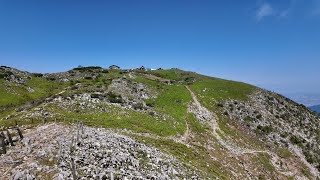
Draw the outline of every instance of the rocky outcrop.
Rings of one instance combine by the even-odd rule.
[[[193,178],[197,177],[196,173],[191,168],[184,165],[172,156],[165,154],[154,148],[141,143],[127,136],[116,133],[112,130],[91,128],[80,126],[76,127],[57,124],[48,124],[26,131],[25,138],[22,142],[17,144],[17,146],[9,148],[8,153],[0,157],[0,165],[1,179],[5,179],[10,177],[13,179],[41,179],[46,177],[50,179],[71,179],[75,176],[80,179],[110,179],[112,175],[114,178],[143,179],[170,179]]]
[[[320,130],[319,126],[320,118],[314,113],[310,111],[305,107],[294,102],[280,95],[262,90],[258,90],[250,96],[247,102],[232,100],[225,101],[223,105],[221,105],[225,115],[251,129],[251,132],[255,132],[258,136],[263,138],[273,144],[279,144],[289,148],[294,153],[302,157],[302,161],[308,166],[309,166],[314,175],[319,175],[319,172],[316,168],[320,169],[320,159],[319,138]]]

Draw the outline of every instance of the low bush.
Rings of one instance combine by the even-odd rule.
[[[141,103],[135,103],[137,104],[133,104],[133,108],[136,110],[143,110],[144,108],[143,104]]]
[[[35,77],[43,77],[43,74],[39,73],[33,73],[32,75]]]
[[[155,102],[147,102],[146,105],[150,107],[155,107]]]
[[[108,101],[110,101],[112,103],[123,103],[123,100],[121,96],[122,95],[118,95],[110,91],[110,92],[107,93],[107,97]]]
[[[290,137],[291,144],[292,143],[301,146],[299,145],[303,145],[302,144],[305,140],[297,136],[293,135]]]
[[[260,133],[264,134],[268,134],[272,132],[273,130],[274,129],[270,126],[264,126],[258,125],[257,127],[257,131]]]

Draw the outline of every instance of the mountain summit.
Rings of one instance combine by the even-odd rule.
[[[319,176],[320,164],[320,139],[319,116],[304,106],[278,94],[244,83],[219,79],[177,69],[159,70],[137,69],[125,70],[115,67],[106,69],[95,66],[75,68],[66,72],[48,74],[30,73],[4,66],[0,66],[0,129],[6,137],[2,142],[9,142],[8,134],[12,135],[15,146],[4,145],[7,151],[0,156],[0,179],[36,178],[41,179],[111,179],[115,178],[158,179],[258,179],[286,179],[297,178],[315,179]],[[24,138],[19,141],[19,136],[15,133],[17,128],[21,129]]]

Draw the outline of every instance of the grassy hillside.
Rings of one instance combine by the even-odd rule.
[[[297,147],[299,152],[309,145],[303,143],[299,146],[289,141],[291,134],[287,133],[287,138],[280,139],[281,133],[265,121],[269,118],[283,117],[273,108],[290,109],[287,113],[282,125],[289,124],[290,119],[304,121],[307,117],[311,126],[319,122],[319,118],[306,109],[295,110],[307,116],[291,114],[295,109],[295,103],[277,96],[249,84],[200,75],[192,72],[188,72],[177,69],[146,71],[109,70],[98,67],[83,67],[60,73],[52,74],[33,74],[6,67],[0,67],[0,129],[4,129],[18,125],[28,127],[51,122],[60,122],[68,124],[77,121],[81,121],[88,126],[110,128],[125,134],[175,157],[186,165],[199,173],[200,177],[230,179],[244,179],[252,177],[267,178],[280,178],[289,179],[295,176],[311,178],[317,176],[316,170],[310,169],[309,165],[316,168],[319,153],[315,147],[310,155],[302,155],[305,160],[293,155],[297,151],[292,147]],[[262,92],[274,99],[264,104],[257,92]],[[319,131],[315,128],[309,137],[312,141]],[[276,112],[265,116],[264,111]],[[277,163],[285,164],[278,167]]]

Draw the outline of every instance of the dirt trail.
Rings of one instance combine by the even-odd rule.
[[[181,138],[181,141],[186,142],[188,141],[186,140],[188,140],[190,135],[189,126],[186,120],[186,130]]]
[[[215,114],[214,114],[203,106],[201,104],[198,100],[196,96],[188,86],[185,87],[189,90],[193,100],[193,102],[191,105],[188,109],[188,111],[194,114],[198,120],[199,120],[204,123],[204,122],[208,122],[212,130],[212,132],[214,136],[223,147],[234,154],[239,155],[244,154],[255,153],[266,152],[264,151],[260,151],[244,149],[234,145],[229,142],[225,141],[220,135],[221,134],[224,136],[226,136],[220,128],[217,122],[217,118]]]

